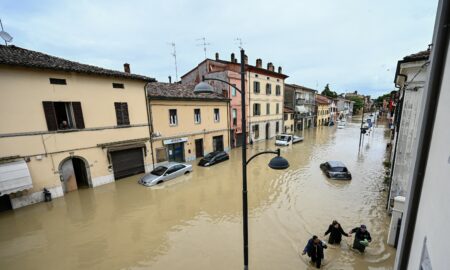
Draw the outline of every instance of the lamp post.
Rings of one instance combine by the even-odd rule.
[[[275,151],[264,151],[254,155],[247,160],[247,142],[246,119],[246,102],[245,95],[246,97],[245,86],[245,51],[241,48],[240,55],[241,61],[240,65],[241,81],[241,89],[237,88],[228,82],[224,80],[213,78],[207,78],[203,77],[201,82],[195,86],[194,93],[198,94],[205,93],[215,93],[213,87],[204,81],[219,81],[235,88],[241,95],[241,118],[243,143],[242,146],[242,189],[243,225],[243,241],[244,263],[244,270],[248,269],[249,262],[248,249],[248,211],[247,188],[247,164],[256,157],[263,154],[276,154],[277,156],[271,159],[268,165],[271,169],[281,170],[289,167],[289,163],[287,160],[280,156],[280,148]]]

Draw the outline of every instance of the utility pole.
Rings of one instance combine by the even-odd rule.
[[[206,38],[205,37],[201,37],[203,38],[197,39],[197,41],[202,40],[202,43],[196,45],[199,46],[203,46],[204,53],[205,57],[206,60],[207,58],[207,46],[211,45],[211,44],[206,42]]]
[[[173,52],[170,54],[174,57],[175,69],[175,73],[176,81],[178,81],[177,66],[176,51],[176,44],[174,42],[170,42],[172,43],[168,43],[173,47]]]

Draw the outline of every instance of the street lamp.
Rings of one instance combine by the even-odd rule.
[[[243,143],[242,148],[242,171],[243,185],[242,189],[243,209],[243,236],[244,258],[244,270],[248,270],[248,211],[247,188],[247,166],[251,160],[260,155],[265,154],[276,154],[277,156],[271,159],[268,165],[271,169],[280,170],[285,169],[289,167],[289,162],[280,155],[280,149],[273,151],[264,151],[254,155],[247,160],[247,136],[246,127],[245,82],[245,52],[242,48],[240,52],[241,60],[240,67],[241,65],[241,89],[239,89],[228,82],[224,80],[213,78],[208,78],[202,77],[202,81],[194,87],[194,94],[208,94],[215,93],[214,88],[209,84],[204,81],[208,80],[221,82],[235,88],[241,95],[241,105],[242,117],[241,118]]]

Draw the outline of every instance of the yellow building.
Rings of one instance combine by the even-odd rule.
[[[152,138],[154,162],[157,164],[168,161],[177,161],[181,162],[194,160],[203,156],[213,151],[229,151],[230,147],[229,140],[229,99],[219,94],[213,94],[207,95],[203,94],[197,95],[193,93],[194,85],[188,84],[150,83],[147,88],[150,107],[150,112],[153,130]]]
[[[149,139],[149,129],[146,105],[145,84],[155,79],[129,73],[129,64],[124,65],[127,72],[114,71],[74,62],[13,46],[0,46],[0,148],[0,208],[16,208],[44,200],[43,188],[49,189],[53,197],[59,197],[70,191],[83,187],[93,187],[112,182],[121,178],[148,170],[151,163]]]
[[[289,108],[285,107],[284,108],[284,119],[283,124],[284,128],[283,132],[286,133],[293,133],[295,132],[294,119],[295,115],[295,111]]]
[[[262,68],[262,59],[256,59],[256,66],[247,65],[247,73],[250,92],[249,95],[251,113],[249,118],[250,136],[250,140],[255,141],[269,139],[279,134],[283,131],[284,80],[288,77],[281,72],[281,67],[278,68],[278,72],[274,72],[274,67],[272,63],[267,63],[267,69]]]
[[[316,126],[326,125],[329,123],[330,119],[330,106],[331,100],[328,98],[322,95],[317,94],[316,96],[317,112],[317,119]]]

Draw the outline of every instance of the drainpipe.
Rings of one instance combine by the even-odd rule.
[[[417,158],[415,163],[410,190],[408,194],[408,201],[406,211],[406,216],[401,227],[401,233],[402,235],[400,244],[399,255],[396,269],[408,269],[412,243],[414,239],[414,234],[418,211],[420,204],[420,200],[427,164],[436,115],[437,108],[444,74],[445,62],[449,44],[449,31],[448,27],[450,23],[450,1],[440,0],[438,7],[433,40],[433,47],[430,58],[431,62],[426,95],[424,113],[422,120],[422,126],[419,137],[416,155]]]
[[[151,107],[150,107],[148,95],[147,90],[147,86],[148,86],[150,82],[147,82],[144,87],[145,100],[146,104],[147,118],[148,123],[149,139],[151,151],[152,164],[152,168],[155,169],[154,155],[153,150],[153,135],[152,137],[153,131],[152,132],[153,126],[153,124],[151,111]]]

